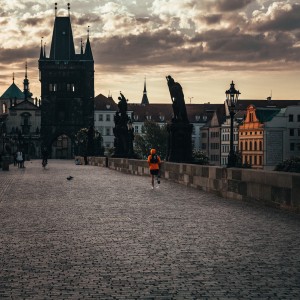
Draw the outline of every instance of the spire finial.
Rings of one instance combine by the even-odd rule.
[[[70,3],[66,4],[68,5],[68,15],[70,18]]]
[[[55,18],[57,15],[57,3],[55,3]]]
[[[13,71],[13,84],[15,79],[14,73]]]
[[[89,40],[90,30],[90,26],[88,26],[87,33],[87,37]]]
[[[27,80],[27,60],[25,63],[25,77]]]
[[[144,94],[146,94],[147,93],[146,88],[146,75],[144,78]]]
[[[44,44],[44,56],[46,59],[46,41]]]

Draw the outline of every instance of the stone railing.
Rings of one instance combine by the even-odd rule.
[[[228,168],[190,164],[163,162],[161,169],[161,177],[166,179],[209,192],[214,193],[225,198],[250,201],[255,201],[276,207],[291,209],[300,212],[300,174],[249,169]],[[149,171],[147,161],[141,160],[100,157],[88,157],[89,164],[109,168],[126,173],[137,175],[145,175],[149,176]],[[83,164],[83,158],[80,158]]]

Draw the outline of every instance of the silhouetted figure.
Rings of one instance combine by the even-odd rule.
[[[124,95],[120,92],[120,96],[117,98],[120,100],[118,104],[119,110],[119,112],[121,113],[121,117],[122,115],[127,113],[127,100]]]
[[[183,91],[181,85],[177,82],[175,82],[173,78],[169,75],[166,77],[171,97],[173,110],[174,114],[174,121],[176,122],[180,121],[185,123],[189,123],[186,110]]]

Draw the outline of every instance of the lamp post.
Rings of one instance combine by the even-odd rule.
[[[225,92],[226,96],[226,102],[229,109],[230,117],[230,150],[228,158],[228,162],[227,167],[235,167],[236,165],[236,153],[235,153],[233,145],[234,141],[234,127],[233,129],[235,110],[236,104],[240,93],[239,91],[235,89],[235,85],[232,80],[232,82],[230,85],[230,89]]]

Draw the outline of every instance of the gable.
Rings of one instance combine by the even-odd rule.
[[[25,101],[23,101],[18,104],[12,107],[14,108],[11,109],[18,110],[36,110],[40,109],[39,107],[29,101],[23,100]]]

